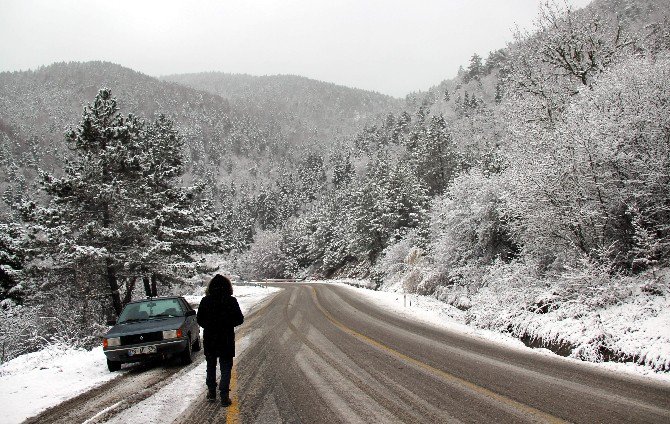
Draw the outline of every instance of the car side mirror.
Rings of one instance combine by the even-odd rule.
[[[192,316],[196,315],[196,311],[194,310],[188,310],[187,312],[186,310],[185,316],[188,317],[188,316]]]
[[[106,321],[107,325],[111,326],[116,325],[117,322],[116,319],[110,319]]]

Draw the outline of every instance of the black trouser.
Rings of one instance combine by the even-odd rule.
[[[216,390],[216,373],[217,359],[219,359],[221,375],[219,386],[219,389],[222,395],[228,395],[230,383],[233,360],[232,358],[217,357],[212,355],[213,356],[206,356],[207,371],[206,372],[206,385],[211,390]]]

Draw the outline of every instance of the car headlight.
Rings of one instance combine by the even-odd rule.
[[[103,341],[103,347],[109,347],[118,346],[121,344],[120,341],[120,337],[112,337],[110,338],[104,338]]]
[[[175,330],[166,330],[162,332],[163,334],[163,338],[164,340],[168,339],[181,338],[182,336],[182,331],[181,329],[177,329]]]

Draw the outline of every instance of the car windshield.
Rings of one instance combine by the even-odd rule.
[[[123,310],[118,320],[118,323],[134,322],[158,318],[184,316],[184,311],[178,299],[157,299],[128,304]]]

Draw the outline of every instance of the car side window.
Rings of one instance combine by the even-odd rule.
[[[190,304],[183,298],[181,298],[179,299],[181,304],[184,309],[184,311],[189,311],[194,309],[190,306]]]

